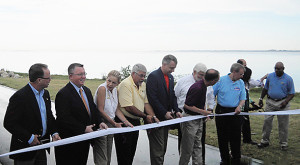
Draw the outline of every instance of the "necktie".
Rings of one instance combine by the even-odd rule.
[[[82,89],[80,87],[80,92],[81,98],[89,115],[90,115],[90,113],[85,99],[83,95]]]

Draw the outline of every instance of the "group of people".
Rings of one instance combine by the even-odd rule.
[[[86,78],[86,73],[83,65],[79,63],[73,63],[68,68],[69,83],[58,91],[55,100],[56,118],[52,115],[50,95],[46,89],[51,81],[50,72],[47,65],[38,63],[31,66],[29,70],[29,83],[24,87],[16,92],[10,99],[4,119],[4,127],[12,134],[11,145],[11,151],[45,143],[75,136],[103,129],[111,128],[130,127],[141,125],[141,118],[145,124],[155,123],[185,116],[200,115],[206,116],[212,113],[215,106],[215,113],[220,114],[233,112],[237,115],[230,116],[219,116],[215,117],[221,159],[221,164],[240,164],[241,153],[240,149],[241,143],[241,130],[250,131],[249,115],[247,119],[249,125],[244,128],[240,112],[247,109],[245,101],[249,103],[248,85],[250,79],[241,80],[247,71],[246,61],[242,59],[232,65],[229,74],[222,77],[216,69],[209,69],[202,63],[196,64],[191,75],[181,78],[174,87],[174,79],[172,75],[177,65],[177,58],[172,55],[166,55],[163,59],[160,67],[149,74],[145,83],[147,68],[142,64],[134,64],[130,76],[121,81],[121,74],[115,70],[110,71],[105,82],[98,87],[93,96],[89,88],[84,85]],[[118,165],[132,165],[140,131],[135,131],[104,136],[93,139],[55,147],[55,154],[56,164],[86,164],[87,162],[90,145],[93,145],[94,164],[110,165],[113,138],[115,143]],[[209,117],[185,122],[180,124],[179,135],[179,165],[187,165],[192,157],[192,164],[205,164],[205,124]],[[295,92],[292,78],[283,72],[284,68],[283,63],[279,62],[275,66],[275,72],[265,76],[267,80],[259,100],[259,106],[263,106],[263,99],[267,94],[266,111],[285,110],[289,108],[289,102],[293,97]],[[169,126],[165,126],[147,130],[150,149],[150,160],[152,165],[164,165],[164,158],[167,148]],[[16,165],[34,165],[47,164],[46,150],[38,150],[9,156]],[[278,117],[280,135],[280,143],[283,150],[287,149],[288,116]],[[263,129],[263,138],[258,147],[262,148],[268,146],[272,125],[273,116],[266,116]],[[250,132],[250,138],[244,136],[244,143],[257,144],[252,141]],[[217,105],[214,98],[217,97]]]

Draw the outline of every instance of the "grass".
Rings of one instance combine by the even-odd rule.
[[[270,139],[270,146],[263,149],[259,149],[255,146],[248,144],[243,144],[241,149],[243,155],[258,159],[264,161],[264,164],[300,164],[300,124],[299,115],[291,115],[289,125],[289,146],[288,151],[281,151],[279,143],[277,118],[275,116],[273,123],[273,128]],[[48,88],[52,100],[54,100],[55,96],[59,89],[66,85],[69,81],[67,76],[57,75],[51,75],[52,79],[50,84]],[[251,136],[253,141],[259,142],[261,139],[262,129],[264,117],[262,116],[250,116],[251,127],[252,133],[256,134]],[[11,78],[4,78],[0,77],[0,84],[3,85],[8,86],[12,88],[19,89],[28,83],[28,75],[23,74],[24,78],[15,79]],[[206,143],[214,146],[218,146],[216,129],[214,120],[212,120],[207,122],[207,130]],[[86,79],[85,85],[90,88],[93,94],[99,85],[99,84],[103,83],[103,80],[97,79]],[[250,96],[252,100],[258,102],[258,98],[260,97],[261,88],[250,89]],[[299,97],[300,93],[296,93],[295,97],[291,102],[291,109],[300,109],[300,101]],[[172,129],[171,133],[176,135],[177,131]]]

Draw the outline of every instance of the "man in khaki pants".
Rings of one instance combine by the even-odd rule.
[[[271,73],[268,75],[266,83],[259,99],[259,106],[262,107],[263,105],[263,99],[266,94],[267,96],[265,111],[268,112],[288,110],[290,106],[289,102],[291,101],[294,96],[295,92],[293,80],[288,74],[284,73],[284,66],[282,62],[277,62],[275,66],[275,72]],[[281,150],[286,151],[288,146],[288,135],[289,115],[277,115],[278,121],[279,138],[280,142]],[[263,148],[269,146],[270,141],[270,137],[274,115],[265,115],[263,130],[263,137],[260,144],[258,144],[258,148]]]
[[[182,138],[182,142],[180,146],[180,156],[179,165],[187,165],[189,162],[191,155],[192,157],[192,161],[193,165],[200,164],[204,164],[202,158],[202,143],[201,143],[203,128],[203,121],[206,119],[198,119],[190,121],[182,123],[181,124]],[[205,78],[195,83],[189,88],[184,106],[184,111],[183,116],[202,115],[206,116],[212,112],[205,110],[206,95],[207,87],[215,84],[219,79],[219,72],[213,69],[209,69],[205,74]]]

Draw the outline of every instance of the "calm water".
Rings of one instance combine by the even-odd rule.
[[[207,65],[208,68],[214,68],[220,71],[221,75],[229,73],[230,66],[240,58],[246,59],[249,68],[253,70],[252,78],[259,79],[267,73],[274,72],[274,66],[276,62],[281,61],[285,64],[285,72],[291,76],[294,80],[296,91],[300,92],[300,71],[299,67],[300,57],[300,52],[275,52],[231,51],[157,51],[114,52],[92,51],[0,51],[0,68],[20,72],[27,72],[31,64],[39,62],[48,64],[52,74],[67,74],[67,67],[74,62],[78,62],[85,65],[85,69],[88,74],[87,78],[101,78],[113,69],[120,70],[121,67],[132,66],[137,63],[141,63],[145,65],[149,71],[156,69],[161,65],[161,61],[164,55],[168,54],[172,54],[176,56],[178,60],[178,65],[173,75],[176,77],[192,73],[192,69],[196,63],[201,62]]]

